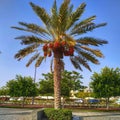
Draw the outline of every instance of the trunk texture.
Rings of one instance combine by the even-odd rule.
[[[54,60],[54,108],[57,109],[61,108],[61,84],[60,86],[61,82],[61,58],[59,57],[55,57]]]

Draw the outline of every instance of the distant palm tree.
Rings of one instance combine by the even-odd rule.
[[[61,69],[64,69],[60,67],[63,66],[63,60],[64,56],[66,56],[70,58],[70,60],[76,69],[78,69],[82,70],[81,65],[91,71],[91,69],[89,65],[89,61],[95,64],[99,64],[97,57],[103,57],[103,55],[100,50],[96,49],[95,49],[91,46],[95,46],[97,47],[104,44],[107,44],[107,41],[96,38],[91,37],[87,37],[81,36],[84,34],[95,29],[106,25],[106,23],[96,24],[92,21],[95,20],[96,16],[92,16],[85,19],[81,21],[79,20],[85,10],[86,4],[84,3],[80,4],[80,5],[74,12],[73,10],[73,6],[74,5],[70,4],[70,0],[64,0],[59,9],[58,9],[56,4],[56,0],[55,0],[53,5],[51,9],[51,14],[48,14],[45,9],[31,2],[30,4],[35,12],[43,23],[45,27],[35,24],[31,23],[19,22],[19,24],[24,27],[23,28],[19,27],[13,27],[13,28],[33,33],[33,35],[27,35],[18,37],[15,39],[20,39],[22,45],[26,45],[28,46],[24,48],[19,51],[18,52],[15,56],[16,59],[20,60],[26,56],[30,54],[34,55],[30,58],[30,59],[26,65],[27,66],[28,66],[34,61],[36,61],[35,66],[38,67],[41,63],[44,60],[48,57],[49,57],[53,56],[54,60],[53,59],[54,67],[54,96],[55,100],[54,105],[55,109],[57,109],[61,107],[61,90],[60,86],[61,74]],[[40,51],[38,52],[35,51]]]

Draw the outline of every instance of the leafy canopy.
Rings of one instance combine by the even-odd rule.
[[[109,98],[113,96],[119,96],[120,94],[120,70],[119,68],[113,69],[115,68],[104,67],[101,71],[100,73],[96,73],[96,72],[92,75],[91,80],[92,80],[90,84],[93,89],[93,91],[97,97],[102,97]]]
[[[26,47],[18,51],[18,52],[15,56],[16,59],[20,60],[29,55],[30,54],[32,55],[26,65],[27,67],[34,61],[36,61],[34,66],[38,67],[46,57],[57,57],[62,58],[65,56],[69,57],[72,63],[76,69],[78,69],[82,70],[82,69],[81,65],[91,71],[91,69],[89,65],[89,61],[95,64],[99,64],[97,57],[103,57],[103,55],[101,51],[92,47],[93,46],[99,47],[100,45],[107,44],[107,41],[98,38],[94,38],[89,36],[81,36],[83,35],[94,30],[94,29],[105,26],[107,24],[105,23],[96,24],[94,21],[97,17],[95,15],[88,17],[85,19],[81,20],[81,18],[84,12],[86,7],[86,3],[84,3],[80,4],[76,10],[73,9],[73,4],[70,3],[70,0],[63,0],[63,1],[60,7],[58,8],[56,0],[54,0],[54,1],[53,5],[51,9],[51,14],[47,13],[45,9],[31,2],[30,4],[32,8],[36,14],[40,19],[43,22],[44,26],[33,23],[19,22],[19,25],[22,27],[17,27],[13,26],[12,28],[32,33],[30,34],[32,35],[23,35],[16,38],[17,40],[21,40],[21,44],[26,46]]]
[[[82,75],[81,76],[78,72],[74,71],[66,71],[66,70],[62,72],[61,85],[61,95],[64,96],[70,96],[70,91],[73,90],[79,90],[83,88],[84,86],[82,84],[81,79],[83,78]],[[53,73],[46,73],[48,74],[43,74],[43,77],[45,78],[41,79],[40,80],[39,85],[40,83],[40,87],[39,91],[40,89],[40,94],[47,95],[53,95],[54,92],[53,81],[54,83],[53,78]]]
[[[16,78],[12,80],[11,79],[8,83],[7,81],[7,85],[6,85],[9,91],[9,95],[14,97],[18,97],[22,96],[25,97],[29,97],[36,96],[38,93],[36,85],[33,81],[34,80],[30,77],[23,77],[20,75],[16,75]]]

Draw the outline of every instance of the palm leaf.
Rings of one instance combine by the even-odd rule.
[[[65,41],[69,44],[67,45],[74,46],[75,46],[76,42],[70,35],[64,34],[63,34]]]
[[[81,50],[80,54],[87,60],[95,64],[99,64],[99,61],[91,54],[86,52],[82,52]]]
[[[79,20],[80,17],[83,13],[86,6],[85,2],[84,4],[83,2],[76,10],[75,12],[71,13],[71,14],[68,19],[66,27],[66,31],[67,30],[78,20]]]
[[[56,0],[54,0],[54,3],[51,10],[51,22],[50,20],[51,27],[48,28],[50,32],[53,36],[54,40],[56,37],[55,37],[57,33],[58,36],[58,30],[60,26],[59,23],[58,14],[57,7]]]
[[[80,26],[76,28],[71,30],[70,35],[77,35],[75,36],[82,34],[87,33],[87,31],[91,31],[95,26],[95,24],[93,23],[87,23],[85,24]]]
[[[30,2],[31,7],[32,7],[35,12],[40,18],[45,25],[46,25],[47,27],[50,22],[50,18],[49,14],[47,14],[46,10],[43,8],[34,4],[35,3]]]
[[[32,44],[36,44],[34,43],[38,44],[42,44],[47,43],[49,42],[46,40],[44,40],[35,36],[31,35],[33,36],[21,36],[14,38],[16,39],[20,39],[21,40],[21,44],[27,45]]]
[[[74,35],[79,35],[85,33],[86,33],[93,30],[93,29],[101,27],[106,25],[106,23],[97,24],[97,25],[94,23],[91,22],[80,26],[75,29],[71,30],[71,33],[69,34]]]
[[[68,16],[70,16],[73,10],[73,4],[69,6],[71,7],[68,8]]]
[[[89,51],[98,57],[104,57],[101,51],[99,50],[95,50],[90,48],[86,46],[79,46],[83,49]]]
[[[77,39],[76,42],[81,44],[82,45],[89,45],[98,46],[101,45],[109,43],[108,42],[104,40],[99,39],[91,37],[82,37],[84,38]]]
[[[43,56],[39,56],[39,57],[36,62],[35,66],[38,67],[39,67],[42,62],[44,59],[44,57]]]
[[[61,28],[60,31],[65,32],[66,28],[66,26],[68,15],[68,9],[70,1],[71,0],[64,0],[64,1],[61,5],[59,11],[59,16],[60,28]]]
[[[53,28],[56,28],[58,25],[58,14],[57,7],[56,0],[54,0],[54,2],[53,6],[51,10],[51,23]]]
[[[80,65],[77,60],[72,57],[70,57],[70,60],[75,68],[81,70],[82,72],[82,69]]]
[[[75,24],[72,30],[73,31],[80,27],[90,23],[92,23],[93,20],[95,20],[96,16],[92,16],[88,18],[79,22],[80,23]]]
[[[81,64],[82,65],[90,71],[91,71],[91,69],[88,64],[86,60],[79,56],[75,56],[71,58],[78,63],[80,65]]]
[[[51,10],[52,14],[52,16],[56,16],[58,14],[57,11],[57,7],[56,0],[54,0],[54,2]]]
[[[34,29],[35,30],[25,28],[17,27],[13,27],[15,26],[11,27],[18,30],[20,30],[33,33],[38,35],[43,38],[47,38],[46,39],[50,38],[50,37],[49,33],[46,33],[42,31],[42,28],[40,32],[40,28],[36,28],[36,30]],[[38,27],[39,27],[39,26],[38,25]],[[39,30],[38,31],[38,29],[39,29]]]
[[[50,63],[50,69],[51,73],[53,73],[53,57]]]
[[[28,23],[30,24],[23,22],[19,22],[20,25],[24,26],[29,29],[29,30],[34,31],[38,33],[50,35],[48,31],[42,27],[39,26],[39,25],[31,23],[32,24]]]
[[[21,30],[30,32],[32,31],[29,31],[24,28],[14,26],[10,27],[18,30]]]
[[[29,61],[27,62],[26,67],[30,67],[28,66],[39,57],[39,53],[36,53],[35,55],[31,57]]]
[[[18,52],[19,53],[15,54],[15,58],[19,60],[18,61],[22,59],[26,56],[34,52],[35,52],[35,50],[39,45],[34,44],[32,45],[31,45],[18,51]]]
[[[95,64],[99,64],[99,61],[92,55],[94,54],[91,54],[88,52],[82,50],[77,46],[75,46],[75,50],[78,54],[78,55],[82,56],[85,60],[89,61]]]
[[[21,40],[21,44],[27,45],[29,46],[18,51],[18,53],[14,56],[19,60],[20,60],[26,56],[34,52],[36,52],[30,59],[26,65],[27,66],[29,66],[35,59],[36,61],[35,66],[38,67],[46,57],[41,56],[35,51],[37,51],[39,46],[42,47],[44,46],[40,44],[50,43],[48,42],[52,40],[53,42],[56,40],[62,40],[64,39],[67,43],[65,47],[68,48],[72,45],[74,47],[75,53],[74,55],[79,55],[77,56],[69,56],[69,57],[75,68],[82,70],[81,65],[91,71],[90,66],[89,68],[88,62],[91,62],[95,64],[99,64],[99,61],[95,58],[98,57],[103,57],[103,55],[100,50],[89,48],[89,44],[91,46],[97,46],[105,44],[107,44],[107,41],[94,38],[90,37],[87,37],[79,38],[79,35],[86,33],[95,29],[106,25],[106,23],[96,24],[92,21],[96,18],[96,16],[92,16],[88,18],[81,21],[79,21],[79,19],[82,15],[85,9],[86,5],[87,4],[83,3],[74,11],[73,10],[73,5],[70,5],[70,0],[64,0],[58,10],[56,0],[54,0],[54,3],[51,10],[51,15],[48,14],[45,9],[31,2],[30,4],[32,8],[34,11],[45,25],[45,27],[42,27],[36,24],[31,23],[33,24],[23,22],[19,22],[19,24],[24,28],[16,27],[11,27],[16,29],[34,33],[36,36],[30,35],[32,36],[22,36],[15,38]]]

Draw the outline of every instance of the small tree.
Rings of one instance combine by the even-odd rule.
[[[88,92],[80,91],[77,93],[76,92],[76,96],[79,98],[83,98],[84,99],[86,97],[93,97],[92,93]]]
[[[62,72],[61,87],[61,95],[64,96],[70,96],[70,91],[73,90],[79,90],[84,87],[81,85],[83,83],[80,81],[82,78],[82,74],[81,76],[78,72],[72,71],[73,72],[67,71],[66,70]],[[54,86],[53,81],[54,83],[53,78],[53,73],[46,73],[48,74],[43,74],[44,78],[40,80],[39,85],[40,83],[40,93],[43,94],[49,94],[53,95],[54,93]]]
[[[53,74],[52,73],[48,73],[46,74],[42,74],[43,78],[44,79],[40,79],[39,85],[41,86],[39,88],[40,94],[45,95],[53,95],[54,91],[53,87],[54,89],[53,80]]]
[[[5,95],[3,96],[9,95],[8,88],[5,86],[4,86],[0,88],[0,95]]]
[[[38,92],[37,93],[37,88],[35,83],[34,83],[32,78],[30,77],[23,77],[20,75],[16,75],[16,78],[12,80],[11,79],[8,83],[7,81],[7,86],[9,90],[9,95],[11,96],[18,97],[22,96],[23,98],[29,97],[36,96]],[[24,99],[23,100],[23,107],[24,105]]]
[[[91,81],[90,86],[92,87],[94,94],[95,92],[96,97],[102,97],[106,98],[106,106],[108,110],[109,106],[109,98],[113,96],[117,96],[120,95],[120,69],[118,68],[115,69],[106,67],[102,69],[100,73],[96,73],[96,71],[92,76],[92,78],[91,76],[92,82]]]
[[[6,86],[4,86],[0,88],[0,102],[1,102],[5,103],[3,102],[9,99],[9,98],[8,94],[9,96],[8,89]]]

